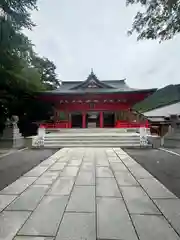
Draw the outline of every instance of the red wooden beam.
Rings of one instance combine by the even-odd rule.
[[[60,110],[61,111],[75,112],[80,111],[84,112],[89,111],[117,111],[129,109],[131,106],[129,104],[123,103],[119,103],[115,104],[111,103],[104,104],[106,103],[94,103],[93,105],[91,104],[86,103],[82,104],[71,104],[65,103],[63,104],[56,104],[56,108]]]

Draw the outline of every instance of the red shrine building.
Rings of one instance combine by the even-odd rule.
[[[40,98],[44,101],[52,103],[54,111],[53,121],[51,123],[47,123],[45,127],[50,128],[124,128],[128,128],[139,127],[143,124],[147,124],[147,120],[141,115],[133,110],[133,106],[155,92],[157,89],[138,89],[130,88],[126,83],[125,79],[121,80],[112,80],[100,81],[92,71],[85,81],[62,81],[61,85],[58,89],[51,91],[47,91],[40,94]]]

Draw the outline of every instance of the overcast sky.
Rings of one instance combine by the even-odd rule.
[[[140,88],[162,87],[168,84],[173,84],[180,83],[179,79],[180,65],[180,36],[176,36],[174,39],[160,44],[155,41],[143,41],[137,42],[135,35],[128,37],[127,30],[130,29],[133,17],[137,11],[137,6],[129,7],[125,7],[125,0],[38,0],[39,12],[33,11],[32,18],[37,25],[32,32],[26,32],[31,40],[36,46],[35,50],[42,56],[47,57],[54,62],[57,67],[57,73],[60,80],[85,80],[93,67],[96,76],[101,80],[116,80],[125,78],[129,86]]]

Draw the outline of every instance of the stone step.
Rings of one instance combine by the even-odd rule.
[[[61,128],[57,129],[51,128],[47,128],[47,130],[57,130],[62,132],[65,131],[63,132],[72,131],[70,132],[75,131],[79,131],[77,132],[82,131],[92,131],[90,130],[95,131],[125,131],[123,130],[127,128]]]
[[[104,144],[113,143],[111,144],[116,143],[129,144],[138,143],[139,145],[140,141],[140,140],[135,141],[131,140],[133,141],[129,140],[119,141],[114,140],[116,141],[107,141],[109,140],[100,141],[96,140],[90,141],[79,140],[75,141],[71,140],[72,141],[62,141],[64,140],[53,141],[45,140],[45,142],[44,140],[45,144],[72,144],[70,143],[75,144],[82,144],[80,143],[88,144],[92,144],[90,143],[97,144],[102,143]]]
[[[46,129],[46,132],[51,132],[68,133],[77,133],[75,132],[82,133],[89,133],[87,132],[94,133],[98,133],[113,132],[122,133],[131,132],[135,132],[138,130],[135,128],[126,128],[128,129],[124,128],[123,129],[117,128],[72,128],[70,129]]]
[[[108,137],[87,137],[83,136],[85,137],[45,137],[44,139],[48,141],[93,141],[95,140],[102,141],[106,140],[111,141],[134,141],[132,140],[139,141],[140,139],[140,137],[112,137],[106,136]]]
[[[95,143],[83,144],[85,143],[78,144],[72,143],[74,144],[67,143],[65,143],[60,145],[58,144],[45,144],[44,147],[47,148],[56,148],[69,147],[67,148],[74,147],[135,147],[140,148],[140,144],[127,144],[113,143],[103,144],[105,143],[93,144]]]
[[[81,137],[86,136],[84,137],[88,136],[92,137],[97,136],[99,137],[104,136],[117,136],[124,137],[122,136],[127,137],[138,136],[141,134],[137,133],[117,133],[113,132],[105,133],[95,133],[93,132],[89,133],[91,132],[83,133],[78,132],[76,133],[51,133],[44,135],[47,137],[59,137],[59,136],[63,137],[67,137],[74,136],[74,137],[79,136]]]

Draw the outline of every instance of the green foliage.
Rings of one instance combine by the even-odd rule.
[[[169,85],[165,87],[160,89],[154,93],[154,94],[147,98],[143,101],[139,103],[134,106],[135,109],[141,112],[145,112],[153,109],[167,105],[177,101],[180,101],[180,84],[176,85]]]
[[[36,9],[36,6],[37,0],[1,0],[0,5],[1,15],[9,21],[15,29],[15,30],[19,30],[23,28],[22,27],[31,29],[34,25],[30,17],[30,10]]]
[[[55,72],[56,68],[51,61],[46,58],[39,57],[32,49],[33,46],[31,42],[22,32],[23,28],[31,29],[34,25],[31,19],[30,11],[36,8],[36,4],[37,0],[1,0],[0,3],[0,131],[2,131],[6,118],[12,115],[26,116],[26,119],[38,119],[43,116],[46,117],[52,107],[39,101],[35,98],[36,92],[43,91],[49,89],[53,89],[60,85]]]
[[[168,1],[160,0],[126,0],[127,5],[132,4],[140,4],[142,7],[140,12],[139,10],[134,18],[134,21],[132,27],[128,34],[132,34],[134,31],[138,33],[138,40],[141,39],[154,39],[165,40],[170,39],[176,34],[180,32],[180,1],[178,0],[166,0]]]
[[[55,72],[56,68],[56,67],[53,62],[46,58],[41,58],[37,56],[34,56],[32,60],[32,63],[37,70],[41,76],[41,81],[47,88],[48,89],[52,89],[56,88],[60,86],[60,84],[58,80]]]

